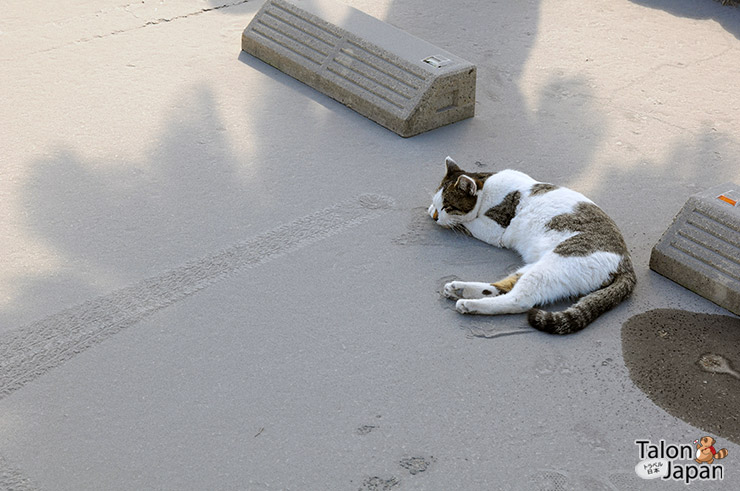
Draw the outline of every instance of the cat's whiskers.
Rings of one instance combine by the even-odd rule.
[[[454,224],[450,226],[450,229],[458,235],[469,236],[471,235],[467,228],[466,228],[464,224],[460,223],[458,224]]]

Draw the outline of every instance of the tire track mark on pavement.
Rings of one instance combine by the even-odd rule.
[[[37,491],[38,488],[19,470],[9,463],[0,455],[0,490],[9,491]]]
[[[108,294],[85,302],[4,334],[0,339],[0,399],[7,396],[50,370],[157,311],[169,306],[241,270],[257,266],[382,215],[393,206],[393,199],[380,195],[364,194],[355,199],[343,202],[280,226],[249,240]]]

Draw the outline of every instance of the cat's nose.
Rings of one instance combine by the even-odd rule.
[[[428,213],[435,221],[438,220],[438,213],[435,207],[434,208],[434,204],[431,204],[428,209]]]

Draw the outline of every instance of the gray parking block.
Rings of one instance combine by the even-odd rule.
[[[473,116],[475,103],[476,67],[463,59],[351,7],[328,0],[268,0],[243,32],[241,49],[404,137],[408,137]]]
[[[653,270],[740,316],[740,186],[732,183],[726,183],[691,196],[667,231],[652,250],[650,266]]]

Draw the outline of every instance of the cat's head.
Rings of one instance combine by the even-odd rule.
[[[440,226],[453,228],[476,218],[477,214],[476,206],[479,193],[483,186],[483,181],[480,174],[466,172],[458,167],[452,157],[447,157],[445,162],[446,170],[445,176],[433,198],[432,203],[428,210],[429,214]]]

